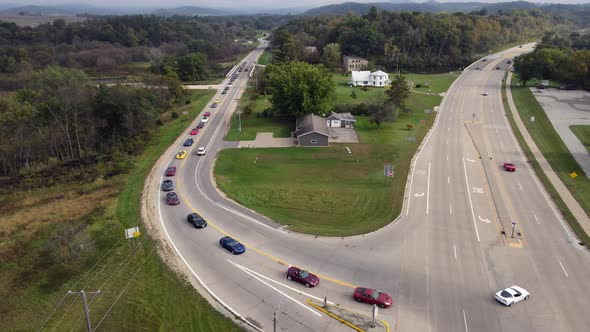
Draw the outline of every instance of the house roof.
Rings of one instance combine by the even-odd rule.
[[[360,57],[354,56],[352,56],[344,55],[345,60],[357,60],[368,61],[365,59]]]
[[[308,114],[298,119],[297,124],[297,136],[303,136],[314,132],[325,136],[329,136],[329,132],[326,123],[325,119],[321,117],[314,114]]]
[[[371,74],[371,75],[376,76],[387,76],[388,74],[380,70],[378,70],[372,73]]]
[[[334,119],[352,121],[357,121],[353,118],[355,117],[349,112],[345,113],[339,113],[331,112],[330,116],[327,117],[327,119]]]
[[[369,79],[371,72],[369,71],[352,71],[352,81],[368,81],[371,79]]]

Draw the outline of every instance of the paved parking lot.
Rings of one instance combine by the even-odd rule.
[[[265,147],[292,147],[296,146],[296,138],[277,138],[273,137],[273,132],[260,132],[256,134],[256,139],[252,141],[240,141],[238,144],[238,148],[249,147],[254,147],[258,148]]]
[[[335,128],[329,127],[330,136],[329,139],[329,143],[358,143],[359,141],[356,132],[353,128]]]
[[[570,129],[570,125],[590,125],[590,93],[582,90],[575,90],[571,91],[567,90],[549,89],[538,90],[537,88],[531,88],[531,91],[543,108],[554,127],[568,148],[570,152],[589,178],[590,176],[590,155],[588,151]]]

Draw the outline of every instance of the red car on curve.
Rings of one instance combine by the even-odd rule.
[[[375,304],[382,308],[386,308],[391,306],[392,302],[391,296],[385,293],[369,288],[357,287],[354,291],[353,297],[356,301],[371,304]]]

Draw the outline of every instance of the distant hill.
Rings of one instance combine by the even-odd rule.
[[[235,11],[223,10],[192,6],[182,6],[184,7],[168,8],[164,8],[153,11],[151,14],[161,16],[172,16],[176,15],[183,16],[214,16],[229,15],[236,12]]]
[[[67,9],[50,6],[41,6],[30,5],[24,6],[14,7],[3,9],[0,13],[5,14],[17,15],[36,16],[71,16],[76,14],[76,13]]]
[[[442,3],[435,1],[430,1],[422,3],[406,2],[400,2],[397,0],[394,2],[385,2],[365,3],[347,2],[339,4],[323,6],[311,9],[305,12],[304,15],[344,15],[350,13],[361,15],[368,13],[371,7],[375,7],[380,10],[395,11],[399,12],[404,11],[414,11],[438,13],[439,12],[470,12],[485,9],[489,12],[508,11],[517,9],[524,10],[540,9],[553,12],[557,14],[568,14],[571,16],[577,16],[577,22],[586,25],[590,24],[590,4],[576,5],[554,4],[545,5],[522,1],[495,3],[469,2],[448,2]]]

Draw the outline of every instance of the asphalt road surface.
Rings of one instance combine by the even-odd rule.
[[[395,331],[584,331],[590,329],[590,255],[576,240],[540,184],[517,144],[506,119],[501,100],[501,83],[509,59],[530,49],[530,44],[491,56],[468,67],[450,88],[439,109],[436,124],[415,158],[402,213],[397,221],[378,231],[366,235],[346,238],[320,238],[288,232],[273,222],[227,199],[215,189],[212,178],[212,166],[220,149],[238,145],[223,140],[235,102],[245,87],[248,73],[243,71],[226,95],[216,95],[221,101],[184,160],[173,160],[176,149],[169,151],[163,158],[180,169],[174,179],[175,190],[181,195],[181,205],[166,206],[164,191],[153,195],[158,220],[166,238],[190,270],[190,278],[196,278],[211,295],[234,315],[245,319],[253,330],[273,331],[273,314],[279,331],[349,331],[349,328],[306,304],[306,299],[327,300],[350,310],[370,316],[371,306],[355,302],[352,297],[353,287],[364,286],[378,289],[393,295],[394,302],[391,308],[379,310],[378,318],[388,321]],[[495,291],[513,285],[518,285],[531,292],[531,299],[506,308],[494,300]],[[321,280],[318,287],[308,289],[284,278],[288,265],[303,267],[319,275]],[[246,245],[247,253],[235,256],[219,247],[218,240],[225,235],[231,235]],[[206,229],[196,229],[186,222],[186,215],[196,210],[210,222]],[[263,50],[258,48],[245,58],[249,68]],[[501,166],[507,160],[518,166],[515,173],[504,172]],[[207,145],[208,149],[206,156],[196,156],[196,148]],[[162,164],[158,172],[163,173],[166,165]],[[512,222],[516,223],[512,239]]]

